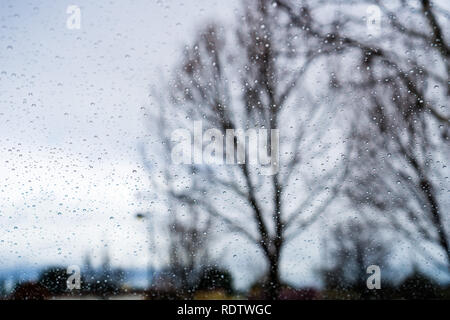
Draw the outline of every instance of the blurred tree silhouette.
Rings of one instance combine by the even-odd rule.
[[[16,300],[43,300],[51,297],[51,293],[42,284],[33,282],[26,282],[22,283],[17,283],[9,299]]]
[[[403,299],[436,299],[442,297],[442,290],[440,286],[435,282],[425,275],[420,272],[416,270],[408,276],[398,287],[399,296]]]
[[[6,279],[0,278],[0,300],[5,299],[7,295],[7,283]]]
[[[50,294],[55,295],[61,295],[68,292],[67,286],[66,282],[69,276],[66,271],[66,268],[54,266],[55,267],[49,267],[41,272],[37,282],[47,289]]]
[[[218,290],[224,290],[228,294],[233,294],[232,280],[232,276],[230,272],[226,270],[221,269],[214,267],[206,267],[201,274],[196,286],[196,290],[203,290],[207,291]]]
[[[368,276],[366,272],[368,266],[373,265],[378,265],[385,273],[388,268],[387,256],[388,252],[385,240],[381,235],[379,231],[379,227],[370,223],[365,223],[353,220],[342,223],[339,223],[332,231],[330,236],[327,240],[327,251],[323,262],[324,266],[319,272],[322,276],[326,288],[345,290],[346,288],[361,289],[366,290],[366,280]]]
[[[103,254],[102,260],[99,268],[94,268],[88,255],[85,259],[85,275],[82,280],[84,284],[82,287],[84,292],[97,295],[104,298],[113,295],[121,294],[123,284],[125,277],[125,271],[119,268],[116,268],[111,265],[108,253],[105,251]]]
[[[320,47],[297,36],[298,30],[288,19],[288,15],[266,0],[245,1],[243,11],[237,18],[238,27],[232,32],[217,24],[210,24],[197,33],[194,43],[185,47],[182,60],[174,69],[174,78],[159,99],[159,112],[153,118],[152,126],[158,138],[156,143],[152,143],[152,154],[159,144],[163,160],[148,156],[143,149],[146,166],[151,172],[152,185],[168,198],[167,205],[171,216],[180,211],[179,223],[190,224],[188,216],[197,215],[196,225],[205,225],[212,219],[211,227],[198,235],[215,234],[215,230],[226,231],[261,253],[267,268],[267,280],[264,285],[270,297],[276,298],[282,282],[279,269],[283,251],[287,244],[312,225],[336,197],[347,172],[344,162],[346,152],[345,135],[338,137],[339,142],[331,143],[328,128],[335,119],[330,116],[333,111],[329,97],[323,101],[312,96],[301,80],[316,74],[310,68],[322,55],[317,53]],[[279,170],[268,176],[261,174],[263,168],[250,164],[248,160],[224,166],[224,154],[217,152],[209,154],[216,162],[179,166],[171,163],[171,153],[176,142],[171,137],[175,129],[185,128],[191,132],[194,120],[201,120],[205,129],[217,129],[223,132],[209,142],[222,140],[227,129],[279,129],[281,142],[266,139],[260,147],[271,156]],[[242,138],[233,137],[226,147],[236,154],[245,144]],[[193,145],[194,152],[202,152],[202,143]],[[278,152],[281,160],[275,159]]]

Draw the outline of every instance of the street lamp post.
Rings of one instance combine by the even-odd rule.
[[[148,288],[152,285],[154,273],[155,266],[154,265],[154,261],[152,261],[152,258],[154,258],[155,248],[155,236],[154,232],[155,230],[153,220],[149,211],[145,212],[141,212],[136,214],[136,218],[139,219],[143,219],[147,220],[147,233],[149,237],[149,258],[147,270],[148,274]]]

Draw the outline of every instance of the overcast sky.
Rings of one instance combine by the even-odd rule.
[[[146,133],[142,107],[149,105],[149,87],[161,80],[160,76],[180,55],[180,49],[204,20],[211,16],[219,16],[225,20],[233,16],[233,3],[219,5],[222,1],[93,1],[7,1],[0,1],[0,143],[0,247],[1,267],[9,267],[26,263],[67,262],[78,259],[88,248],[99,249],[106,243],[110,245],[113,258],[129,264],[140,265],[146,260],[146,251],[142,247],[142,240],[145,236],[143,224],[135,221],[133,213],[146,208],[137,201],[136,192],[148,190],[147,180],[141,166],[136,147]],[[66,29],[67,8],[71,3],[81,7],[81,30]]]

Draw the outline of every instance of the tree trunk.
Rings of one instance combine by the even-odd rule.
[[[438,240],[441,247],[445,251],[447,260],[447,264],[450,265],[450,250],[445,228],[442,222],[440,214],[439,206],[435,196],[433,188],[430,182],[426,179],[422,179],[421,183],[421,187],[427,198],[430,208],[433,223],[438,235]]]
[[[270,287],[268,287],[269,299],[274,300],[280,299],[279,298],[280,291],[281,287],[281,284],[279,274],[279,254],[276,254],[269,258],[269,274],[268,283],[266,284]]]

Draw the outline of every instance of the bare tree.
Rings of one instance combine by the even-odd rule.
[[[414,242],[419,253],[425,254],[424,245],[429,244],[439,247],[445,259],[434,258],[436,264],[443,260],[444,270],[450,266],[449,236],[446,215],[449,209],[448,194],[449,187],[447,161],[449,157],[449,131],[448,98],[450,94],[449,38],[447,33],[450,13],[438,5],[438,1],[421,0],[417,1],[362,1],[334,6],[336,15],[327,21],[322,20],[324,10],[314,10],[304,2],[299,6],[287,1],[276,1],[279,8],[289,14],[292,23],[310,38],[321,43],[330,60],[335,62],[334,68],[342,72],[331,73],[331,80],[335,87],[346,94],[348,106],[357,116],[353,124],[355,150],[352,164],[353,178],[348,184],[346,190],[351,200],[362,209],[367,208],[378,211],[377,220],[387,222],[392,229]],[[369,35],[364,28],[365,21],[357,19],[353,13],[359,5],[362,11],[369,4],[377,5],[383,18],[379,35]],[[321,2],[330,5],[328,1]]]
[[[325,235],[326,243],[325,247],[326,251],[324,257],[323,266],[320,272],[328,288],[337,288],[344,289],[347,287],[351,287],[359,289],[366,287],[367,267],[371,265],[377,265],[386,271],[388,251],[386,245],[386,240],[381,233],[379,226],[371,222],[363,221],[349,220],[338,224],[332,229],[329,235]]]
[[[192,298],[195,291],[195,287],[205,267],[211,265],[212,261],[209,256],[209,242],[215,237],[207,232],[211,229],[211,226],[213,221],[212,217],[203,214],[191,203],[183,203],[179,205],[175,205],[170,193],[168,192],[169,197],[165,199],[168,214],[165,225],[157,224],[154,215],[150,216],[149,212],[145,213],[138,213],[136,218],[146,218],[151,226],[148,231],[152,239],[150,248],[151,254],[151,273],[148,278],[151,279],[153,289],[160,290],[174,290],[179,297],[187,297]],[[162,253],[164,245],[155,238],[160,238],[162,232],[165,236],[168,260],[168,266],[164,271],[162,275],[162,279],[154,279],[155,273],[154,271],[156,260],[164,259]],[[159,173],[164,173],[165,177],[163,190],[173,190],[173,180],[170,174],[170,168],[166,167]],[[144,164],[149,171],[153,171],[153,164],[145,157],[145,148],[143,145],[141,151],[144,160]],[[163,149],[170,153],[170,140],[163,136],[164,144]],[[158,177],[150,177],[154,187],[161,187]],[[157,126],[160,133],[164,132],[163,123],[161,118]],[[161,281],[165,282],[162,287],[159,287]],[[186,207],[189,214],[185,215]]]
[[[347,171],[343,164],[346,151],[345,136],[330,129],[335,120],[331,94],[326,95],[310,83],[315,79],[319,84],[322,55],[316,41],[302,37],[288,15],[270,1],[246,1],[243,12],[235,22],[239,25],[231,31],[212,23],[200,31],[194,44],[185,47],[182,62],[174,70],[174,78],[167,90],[170,96],[168,101],[157,101],[161,108],[153,123],[157,139],[152,145],[153,151],[159,143],[165,161],[155,156],[146,156],[155,188],[172,200],[171,204],[189,216],[198,211],[215,219],[216,223],[208,232],[226,231],[244,244],[254,245],[262,254],[268,266],[268,290],[272,298],[276,298],[281,285],[280,266],[283,248],[322,215],[338,193]],[[205,129],[215,128],[221,130],[222,136],[209,137],[210,142],[224,137],[226,130],[279,129],[279,160],[272,175],[263,175],[259,167],[245,160],[234,164],[224,163],[224,155],[216,150],[212,155],[215,163],[195,163],[191,165],[172,165],[169,154],[178,141],[170,138],[175,128],[186,128],[192,131],[193,120],[201,120]],[[245,139],[235,136],[225,146],[235,154],[245,145]],[[267,152],[273,159],[274,141],[266,139]],[[192,147],[202,149],[205,142]]]
[[[193,294],[200,275],[203,270],[210,262],[208,251],[208,240],[207,233],[210,229],[211,223],[211,219],[201,222],[199,219],[199,212],[194,206],[190,207],[191,216],[187,219],[181,219],[175,214],[170,217],[170,250],[170,264],[169,271],[174,276],[176,283],[176,288],[188,296]]]

